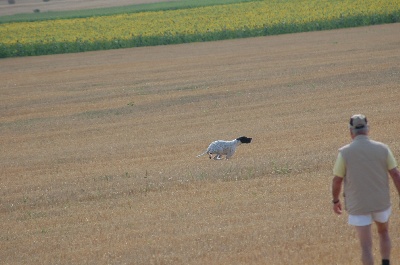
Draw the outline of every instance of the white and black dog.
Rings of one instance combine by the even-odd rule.
[[[213,142],[210,144],[205,152],[197,156],[198,157],[202,156],[203,155],[208,154],[210,159],[213,157],[211,156],[215,154],[214,160],[218,160],[222,159],[222,155],[226,155],[226,159],[228,159],[232,157],[235,152],[237,146],[243,143],[251,143],[252,138],[249,138],[245,136],[241,136],[241,137],[231,141],[218,140]]]

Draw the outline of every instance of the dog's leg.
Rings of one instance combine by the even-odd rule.
[[[221,160],[222,158],[220,154],[219,154],[215,156],[214,159],[215,160]]]
[[[226,156],[226,158],[227,160],[231,158],[235,152],[236,151],[233,151],[229,152]]]

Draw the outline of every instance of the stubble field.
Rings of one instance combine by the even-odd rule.
[[[370,121],[372,138],[387,143],[400,161],[399,123],[400,69],[400,24],[376,26],[226,41],[36,57],[0,59],[0,158],[1,162],[0,197],[0,258],[4,264],[359,264],[359,247],[354,232],[346,223],[348,215],[337,217],[332,213],[330,189],[333,163],[339,147],[349,142],[347,123],[351,114],[364,113]],[[211,161],[205,156],[198,158],[211,141],[219,139],[231,140],[242,135],[254,138],[252,144],[239,146],[233,158],[227,161]],[[393,243],[392,264],[400,264],[399,199],[392,186],[393,212],[391,220],[391,231]],[[375,236],[374,246],[375,256],[379,261],[378,242]]]

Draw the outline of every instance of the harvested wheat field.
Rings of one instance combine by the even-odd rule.
[[[0,143],[1,147],[0,212],[0,257],[3,264],[360,264],[358,241],[353,230],[347,224],[347,214],[337,217],[332,210],[330,189],[333,164],[339,147],[350,141],[347,123],[352,114],[364,113],[370,121],[371,138],[387,143],[400,162],[400,87],[400,24],[376,26],[214,42],[48,56],[4,59],[0,60]],[[217,139],[232,140],[242,135],[253,137],[253,143],[239,146],[232,159],[219,161],[196,156],[204,151],[210,142]],[[391,219],[391,231],[393,243],[392,264],[400,264],[400,224],[399,199],[392,184],[393,215]],[[374,237],[374,250],[376,262],[380,259],[377,237]]]

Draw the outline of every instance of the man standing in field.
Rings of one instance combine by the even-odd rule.
[[[362,261],[364,265],[368,265],[373,264],[372,245],[372,237],[371,226],[374,221],[378,230],[380,245],[380,251],[383,265],[390,265],[391,242],[389,234],[389,217],[391,213],[391,208],[389,182],[388,172],[391,177],[400,195],[400,173],[397,167],[397,163],[389,147],[382,143],[371,140],[368,138],[369,128],[366,117],[360,113],[351,117],[349,126],[350,130],[350,134],[353,141],[349,144],[339,149],[339,153],[333,169],[334,177],[332,182],[333,210],[336,214],[342,214],[342,205],[339,199],[341,191],[342,182],[344,182],[344,194],[346,211],[349,213],[348,223],[355,227],[360,242],[362,253]]]

